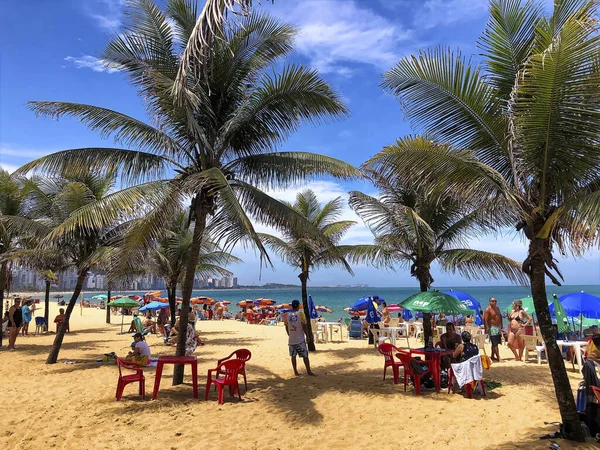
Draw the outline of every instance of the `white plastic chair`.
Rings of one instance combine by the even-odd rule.
[[[487,334],[481,334],[477,335],[472,335],[471,341],[472,343],[477,345],[480,350],[483,350],[483,352],[486,356],[487,354],[485,347],[485,343],[488,336]]]

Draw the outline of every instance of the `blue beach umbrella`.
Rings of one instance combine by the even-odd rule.
[[[568,316],[574,316],[576,317],[582,315],[585,317],[595,319],[600,319],[600,298],[582,291],[577,293],[566,294],[560,297],[559,300],[565,311]],[[553,312],[554,308],[550,311]]]
[[[367,304],[365,321],[369,323],[376,323],[380,321],[379,315],[373,303],[373,301],[368,301]]]
[[[139,309],[140,312],[153,311],[169,307],[168,303],[153,301]]]
[[[371,305],[374,300],[373,301],[373,296],[364,296],[358,300],[352,305],[350,309],[356,311],[363,311],[367,309],[369,302]],[[379,303],[381,303],[386,300],[379,298]]]
[[[319,316],[313,301],[312,296],[309,296],[308,299],[308,303],[310,318],[313,319],[317,319]]]
[[[460,291],[449,290],[444,292],[444,294],[450,295],[456,298],[466,305],[469,308],[477,312],[481,311],[480,302],[469,294],[464,292]]]
[[[413,316],[410,310],[406,309],[403,309],[402,312],[402,318],[405,320],[409,320],[413,318]]]

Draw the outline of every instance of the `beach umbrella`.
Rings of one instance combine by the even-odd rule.
[[[394,312],[399,312],[403,309],[396,304],[392,304],[387,307],[389,312],[393,313]]]
[[[454,297],[441,292],[431,291],[429,292],[420,292],[409,297],[399,304],[400,307],[409,309],[412,311],[439,313],[452,314],[456,315],[460,314],[465,315],[470,314],[470,309],[460,301]]]
[[[309,314],[311,319],[316,319],[320,316],[319,315],[316,309],[311,295],[308,298],[308,304]]]
[[[139,309],[140,312],[153,311],[160,309],[167,308],[169,307],[168,303],[165,303],[157,301],[152,301]]]
[[[363,311],[367,310],[367,307],[369,303],[373,303],[374,301],[372,296],[365,296],[355,302],[350,308],[352,310],[359,311]],[[381,297],[379,300],[380,303],[384,301]]]
[[[583,317],[595,319],[600,319],[600,298],[582,291],[577,293],[566,294],[560,297],[559,300],[567,315],[576,317],[582,315]]]
[[[452,296],[456,298],[466,305],[470,309],[479,312],[481,308],[480,302],[469,294],[461,291],[448,290],[443,293]]]
[[[100,295],[96,295],[91,298],[94,299],[107,300],[107,298],[108,298],[106,294],[98,294]]]
[[[316,306],[315,309],[319,312],[332,313],[332,310],[330,309],[325,306]]]
[[[403,309],[402,310],[402,316],[404,320],[409,320],[413,318],[411,311],[405,308]]]
[[[570,331],[570,328],[568,322],[567,315],[563,306],[557,297],[555,295],[553,303],[554,315],[556,316],[556,320],[557,328],[559,333],[564,333]]]
[[[380,321],[380,318],[373,301],[368,301],[367,303],[366,316],[365,318],[366,322],[371,323],[376,323]]]
[[[108,305],[108,307],[127,308],[135,308],[139,306],[137,302],[128,298],[124,297],[111,301]],[[124,315],[122,315],[121,331],[121,335],[123,332],[123,327]]]
[[[221,301],[221,304],[225,306],[228,306],[232,304],[232,302],[230,301],[225,300]]]
[[[56,294],[58,295],[54,295],[53,298],[55,298],[59,299],[65,297],[62,295]]]
[[[527,297],[519,299],[522,303],[523,310],[529,314],[535,314],[535,308],[533,302],[533,298],[530,296]],[[512,303],[503,311],[506,313],[510,314],[511,311],[513,311]],[[548,300],[548,304],[551,309],[551,305],[552,301],[553,300]]]

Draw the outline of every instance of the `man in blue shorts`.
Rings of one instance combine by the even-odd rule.
[[[502,362],[499,353],[499,346],[501,342],[502,324],[502,315],[500,310],[497,305],[497,300],[493,297],[489,299],[489,304],[484,313],[484,324],[492,346],[491,357],[492,361]]]
[[[307,333],[306,319],[304,313],[299,311],[300,302],[297,300],[293,300],[291,304],[292,308],[291,312],[285,314],[284,319],[285,328],[288,335],[289,355],[290,355],[293,369],[296,376],[300,375],[297,369],[297,356],[302,357],[306,368],[307,374],[310,376],[316,376],[311,370],[308,355],[308,350],[305,337]]]

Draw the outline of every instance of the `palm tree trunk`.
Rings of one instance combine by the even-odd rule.
[[[189,309],[196,269],[198,263],[203,234],[206,226],[206,222],[207,214],[200,200],[196,198],[194,203],[196,204],[195,211],[194,233],[184,279],[182,286],[182,300],[179,324],[179,330],[177,342],[176,356],[185,356],[186,339]],[[173,377],[173,385],[183,384],[184,364],[175,365]]]
[[[105,304],[106,306],[106,324],[110,324],[111,322],[111,318],[110,307],[108,306],[111,298],[111,292],[110,287],[107,292],[107,300]]]
[[[424,342],[424,346],[427,347],[430,337],[432,337],[431,317],[431,313],[423,313],[423,322]],[[429,285],[427,281],[423,279],[419,279],[420,287],[420,292],[427,292]]]
[[[45,284],[45,299],[44,312],[44,316],[46,325],[46,329],[48,332],[49,328],[49,313],[50,293],[51,281],[50,279],[46,279]]]
[[[308,274],[307,272],[303,272],[298,276],[301,282],[301,291],[303,308],[307,323],[307,345],[309,351],[316,351],[316,350],[310,317],[310,312],[308,302],[307,286]]]
[[[0,267],[0,318],[4,318],[4,293],[6,286],[4,274],[4,262]],[[2,346],[2,333],[0,328],[0,349]]]
[[[170,316],[171,314],[170,323],[171,327],[175,326],[176,318],[176,287],[177,283],[176,281],[167,286],[168,299],[170,307]]]
[[[544,252],[549,252],[545,245],[545,241],[541,239],[535,239],[530,242],[528,255],[530,264],[531,291],[540,330],[546,346],[547,357],[555,389],[555,393],[559,407],[562,421],[565,427],[565,431],[573,440],[584,442],[584,437],[576,407],[572,390],[561,353],[555,338],[555,331],[552,323],[547,301]]]
[[[87,275],[87,267],[79,272],[76,286],[65,313],[65,317],[58,329],[50,352],[46,361],[46,364],[53,364],[57,362],[58,356],[62,343],[70,318],[72,312],[81,291]]]

